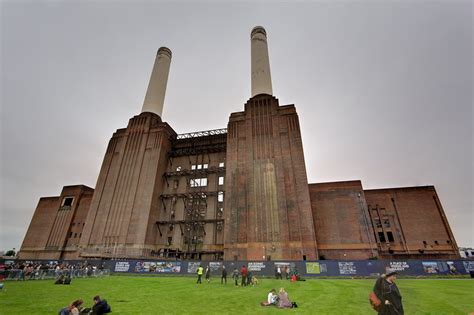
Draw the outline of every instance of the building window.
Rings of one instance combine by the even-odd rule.
[[[218,193],[218,202],[223,202],[224,200],[224,192],[220,191]]]
[[[72,205],[74,198],[72,197],[65,197],[63,200],[62,206],[68,206],[68,207],[72,206]]]
[[[225,163],[224,162],[220,162],[219,165],[220,169],[221,168],[225,166]]]
[[[224,185],[224,177],[222,176],[221,175],[218,179],[218,185]]]
[[[69,234],[69,238],[72,238],[73,234],[73,232],[70,232]]]
[[[377,228],[381,228],[382,227],[380,219],[374,219],[375,225]]]
[[[181,166],[178,166],[176,169],[176,171],[181,171]]]
[[[177,189],[179,186],[179,180],[174,180],[174,184],[173,185],[174,189]]]
[[[388,218],[384,218],[383,221],[383,223],[384,227],[389,228],[390,228],[391,224],[390,226],[390,220]]]
[[[190,182],[190,187],[203,187],[207,186],[207,178],[197,178],[195,179],[191,179]]]
[[[379,241],[382,242],[386,242],[385,236],[383,232],[378,232]]]
[[[192,165],[191,168],[191,170],[195,170],[196,169],[196,165]]]
[[[77,233],[74,233],[74,238],[77,238]]]
[[[388,230],[387,235],[388,241],[391,243],[395,242],[394,241],[393,233],[389,231]]]
[[[168,237],[167,240],[166,246],[167,245],[168,246],[172,245],[172,237]]]
[[[207,169],[208,168],[208,164],[203,164],[203,169]]]
[[[202,164],[198,164],[197,167],[197,169],[202,169]]]

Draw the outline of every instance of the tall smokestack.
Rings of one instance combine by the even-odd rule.
[[[166,89],[170,66],[171,59],[172,55],[171,50],[165,47],[160,47],[157,54],[148,87],[142,109],[142,112],[151,112],[156,114],[161,117],[163,109],[164,102]]]
[[[251,90],[252,97],[256,95],[264,93],[265,94],[273,95],[272,88],[270,68],[268,50],[266,32],[262,26],[257,26],[252,29],[251,36]]]

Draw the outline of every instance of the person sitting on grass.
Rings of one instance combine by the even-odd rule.
[[[82,308],[83,300],[79,299],[72,302],[71,305],[67,306],[60,310],[58,314],[61,315],[79,315],[81,312]]]
[[[269,293],[268,294],[267,301],[261,302],[261,306],[267,306],[276,305],[277,301],[278,301],[278,297],[275,289],[271,289]]]
[[[259,281],[258,280],[255,276],[252,276],[251,281],[251,285],[253,286],[258,285]]]
[[[289,299],[288,295],[284,288],[280,288],[278,296],[278,300],[277,307],[280,308],[292,308],[293,306]]]
[[[94,315],[100,315],[104,314],[109,313],[111,312],[111,308],[105,299],[103,301],[98,295],[93,298],[94,304],[92,307],[92,309],[89,314]]]

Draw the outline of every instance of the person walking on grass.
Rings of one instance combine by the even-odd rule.
[[[221,280],[221,284],[223,284],[224,280],[226,285],[227,283],[227,271],[224,265],[222,268]]]
[[[242,278],[241,281],[241,286],[247,286],[247,279],[248,271],[245,265],[243,265],[240,272]]]
[[[238,285],[239,272],[237,268],[234,268],[234,270],[232,274],[232,278],[233,278],[235,282],[235,286],[239,286]]]
[[[209,266],[206,267],[205,277],[207,282],[210,283],[210,274],[211,274]]]
[[[397,272],[389,272],[383,279],[382,277],[378,279],[374,287],[373,291],[382,303],[380,310],[378,312],[379,315],[403,315],[404,311],[402,303],[402,297],[398,288],[395,282],[398,274]]]
[[[197,269],[197,277],[198,275],[197,282],[195,283],[199,284],[202,284],[202,281],[201,281],[203,273],[203,267],[201,266],[200,265]]]

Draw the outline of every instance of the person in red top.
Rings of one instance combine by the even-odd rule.
[[[248,272],[246,267],[247,266],[243,265],[240,272],[242,277],[241,284],[241,286],[247,286],[247,276]]]

